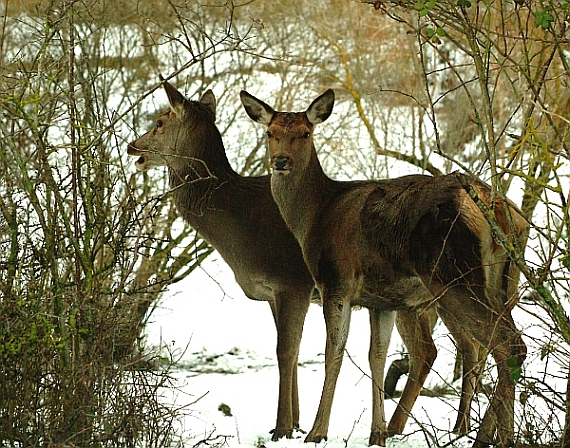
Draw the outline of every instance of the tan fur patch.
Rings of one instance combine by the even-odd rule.
[[[474,233],[483,241],[484,237],[490,233],[490,226],[482,212],[474,201],[465,190],[460,190],[459,209],[465,222]],[[477,194],[479,193],[476,188]]]

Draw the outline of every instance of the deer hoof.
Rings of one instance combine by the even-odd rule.
[[[293,438],[293,429],[276,428],[270,431],[272,435],[271,440],[273,441],[277,441],[282,438],[284,438],[284,437],[289,439]]]
[[[390,438],[395,436],[400,435],[404,432],[388,428],[387,432],[386,433],[386,438]]]
[[[393,426],[391,421],[386,432],[386,438],[388,438],[403,434],[403,428],[401,424],[396,425],[395,423]]]
[[[475,448],[488,448],[495,444],[493,444],[489,442],[485,442],[478,440],[477,440],[473,443],[472,447]]]
[[[376,445],[382,447],[386,446],[386,432],[374,431],[370,434],[368,446]]]
[[[453,433],[459,436],[464,436],[468,434],[470,430],[470,422],[461,421],[463,422],[457,422],[453,430]]]
[[[327,439],[328,439],[326,434],[324,435],[313,433],[313,431],[311,431],[307,436],[304,441],[306,443],[319,443],[322,441],[327,441]]]

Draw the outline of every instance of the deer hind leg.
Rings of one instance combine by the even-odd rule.
[[[402,434],[409,415],[436,358],[437,351],[431,335],[437,316],[434,309],[427,309],[422,312],[415,310],[398,311],[396,319],[396,325],[409,354],[410,371],[401,397],[388,426],[388,436]]]
[[[372,422],[371,433],[369,439],[369,445],[385,446],[386,439],[387,435],[384,400],[384,375],[385,365],[396,313],[392,312],[382,312],[377,310],[369,309],[370,326],[371,328],[370,334],[369,363],[371,371],[372,381]]]
[[[489,406],[484,415],[474,448],[487,446],[490,442],[499,447],[513,446],[514,440],[514,417],[515,383],[518,372],[521,368],[526,356],[526,346],[520,334],[515,325],[509,312],[506,312],[502,315],[496,315],[497,319],[496,323],[497,331],[493,332],[489,346],[497,367],[498,376],[495,391],[490,401]],[[493,433],[497,434],[493,441]]]
[[[325,370],[325,378],[320,401],[313,427],[304,441],[318,443],[327,439],[332,404],[336,385],[342,363],[349,330],[351,313],[351,299],[355,296],[354,292],[348,293],[331,290],[325,286],[320,288],[326,327]]]
[[[453,432],[459,435],[464,435],[468,433],[470,429],[470,417],[471,405],[485,360],[484,358],[479,360],[479,345],[466,330],[458,325],[458,322],[454,315],[450,315],[448,311],[443,307],[439,307],[438,312],[440,317],[455,341],[458,348],[458,359],[461,359],[462,367],[462,380],[461,393],[457,419],[454,427]]]
[[[294,429],[299,428],[299,404],[297,378],[297,372],[298,356],[304,322],[310,303],[309,294],[295,294],[288,292],[276,294],[275,301],[270,303],[277,330],[277,346],[276,350],[279,374],[279,389],[276,427],[271,431],[273,442],[283,437],[292,438]]]
[[[493,445],[503,447],[511,446],[514,441],[514,415],[515,385],[512,376],[516,369],[520,369],[526,356],[526,347],[510,313],[506,309],[494,310],[484,303],[485,299],[479,300],[473,297],[473,292],[467,288],[453,288],[455,289],[439,301],[439,306],[445,309],[449,318],[453,318],[457,327],[467,329],[478,342],[489,349],[493,356],[497,365],[498,375],[497,383],[489,404],[481,423],[473,446],[478,448]]]

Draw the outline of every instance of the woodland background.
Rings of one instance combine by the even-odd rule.
[[[413,172],[437,174],[460,170],[469,171],[491,184],[497,195],[515,200],[532,226],[526,248],[511,243],[497,231],[497,238],[521,267],[521,306],[541,332],[523,329],[533,348],[527,361],[545,365],[541,376],[520,374],[518,382],[523,425],[517,429],[523,444],[570,446],[570,321],[567,313],[570,295],[569,212],[570,119],[568,2],[517,0],[508,1],[430,0],[426,1],[262,0],[185,2],[158,0],[141,2],[4,0],[0,5],[0,446],[168,446],[175,438],[176,410],[157,398],[161,389],[170,387],[169,369],[174,360],[145,346],[140,335],[166,287],[188,276],[213,250],[181,222],[171,204],[164,172],[135,174],[125,144],[150,127],[154,116],[166,103],[156,104],[152,96],[161,73],[192,99],[211,87],[218,99],[218,121],[233,167],[244,176],[268,173],[263,130],[249,122],[239,105],[238,92],[244,88],[280,110],[302,110],[328,87],[334,88],[338,98],[332,119],[316,131],[316,142],[327,173],[334,178],[384,178]]]

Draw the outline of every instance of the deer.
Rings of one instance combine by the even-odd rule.
[[[294,430],[300,430],[300,418],[297,382],[297,358],[305,316],[310,302],[315,300],[314,282],[304,260],[298,243],[286,226],[272,197],[270,176],[246,177],[238,175],[230,165],[220,133],[215,123],[216,101],[213,91],[207,90],[198,101],[189,101],[169,82],[161,80],[169,103],[169,110],[157,116],[153,128],[127,146],[127,154],[138,158],[134,163],[137,170],[146,171],[158,167],[168,166],[169,182],[175,205],[187,222],[218,251],[234,273],[237,282],[249,299],[269,302],[277,331],[277,355],[279,375],[279,386],[276,424],[272,432],[272,440],[293,437]],[[431,334],[435,310],[427,309],[422,313],[406,310],[397,313],[396,324],[410,355],[410,373],[393,420],[393,434],[399,434],[403,431],[409,411],[427,376],[437,353]],[[468,428],[468,419],[459,416],[456,427]],[[462,397],[471,398],[469,383],[462,390]],[[376,352],[371,352],[371,365],[378,365]]]
[[[169,102],[169,110],[157,116],[153,128],[127,146],[127,154],[138,158],[134,163],[137,170],[144,171],[164,166],[168,168],[169,184],[175,205],[186,222],[217,250],[232,270],[238,283],[248,298],[269,302],[277,331],[277,353],[279,376],[279,386],[276,424],[271,433],[274,441],[283,437],[292,438],[295,430],[300,430],[300,418],[297,379],[297,359],[304,321],[310,302],[318,300],[315,294],[313,279],[303,259],[300,246],[286,226],[272,197],[270,176],[245,177],[236,173],[229,163],[220,133],[215,123],[216,101],[213,91],[207,90],[198,101],[189,101],[169,82],[162,80],[162,85]],[[389,428],[394,435],[402,433],[410,410],[426,379],[437,353],[431,334],[436,311],[429,308],[420,313],[413,310],[402,310],[396,314],[396,325],[410,356],[410,373]],[[460,409],[468,409],[472,394],[471,386],[473,380],[464,380]],[[459,412],[456,427],[460,432],[468,429],[468,414]],[[465,355],[464,370],[473,371],[471,357]],[[378,365],[378,357],[371,352],[371,364]],[[462,352],[468,352],[471,343],[467,340]]]
[[[271,171],[271,192],[285,222],[301,246],[303,257],[320,292],[326,326],[325,378],[314,424],[304,441],[318,443],[327,439],[333,399],[348,334],[352,307],[356,305],[369,309],[371,326],[370,359],[381,365],[371,365],[373,389],[372,421],[369,444],[384,446],[389,433],[383,411],[383,377],[385,358],[395,311],[420,309],[432,305],[450,332],[462,332],[492,353],[497,369],[497,382],[473,443],[473,447],[513,445],[514,439],[514,414],[515,386],[511,374],[521,368],[526,357],[526,346],[511,314],[517,296],[518,268],[494,237],[494,229],[481,204],[492,210],[498,225],[510,239],[523,238],[528,224],[513,204],[504,202],[484,183],[466,173],[453,173],[436,177],[420,174],[380,180],[340,181],[329,178],[320,164],[313,140],[314,127],[331,116],[335,98],[334,91],[330,88],[313,101],[304,112],[279,112],[244,90],[239,95],[247,114],[253,121],[265,126]]]
[[[215,123],[216,101],[213,91],[207,90],[198,101],[189,101],[169,82],[161,80],[171,109],[157,117],[153,128],[129,144],[126,152],[139,158],[134,163],[137,170],[146,171],[152,168],[166,166],[168,170],[169,184],[175,206],[186,222],[217,251],[233,271],[236,281],[249,299],[268,302],[271,309],[277,332],[276,352],[279,375],[277,414],[275,428],[271,431],[273,440],[293,437],[293,432],[299,428],[300,419],[297,375],[298,355],[304,323],[314,292],[314,282],[303,260],[299,245],[285,225],[271,196],[269,176],[243,177],[235,172],[228,161],[220,133]]]
[[[216,102],[212,90],[206,91],[199,101],[189,101],[168,82],[163,81],[163,86],[169,100],[170,110],[157,117],[154,128],[128,146],[127,153],[138,158],[134,166],[142,172],[155,167],[168,166],[170,182],[176,205],[188,223],[199,231],[219,252],[232,269],[238,282],[248,297],[269,302],[274,318],[278,336],[277,353],[280,376],[276,427],[272,431],[272,440],[292,436],[294,430],[299,430],[299,402],[297,388],[296,362],[290,355],[298,352],[302,327],[308,300],[301,298],[311,296],[312,279],[306,267],[298,244],[285,225],[271,196],[269,176],[241,177],[231,168],[218,130],[215,124]],[[409,412],[437,355],[431,332],[436,315],[434,309],[429,308],[421,313],[405,310],[396,313],[396,326],[410,354],[410,373],[390,427],[393,434],[402,433]],[[472,398],[471,381],[464,380],[461,403],[466,403]],[[468,416],[460,411],[456,425],[463,433],[468,427]],[[260,230],[267,226],[275,227],[275,233],[262,231],[252,236],[251,229]],[[279,255],[286,266],[274,262],[275,253]],[[269,278],[272,290],[265,288],[266,281],[254,280]],[[250,203],[253,208],[243,212]],[[469,408],[468,403],[459,408]],[[253,221],[248,217],[256,215]]]

